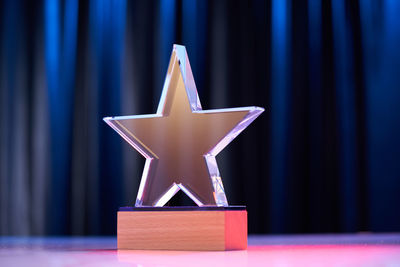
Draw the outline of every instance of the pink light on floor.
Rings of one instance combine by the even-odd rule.
[[[400,266],[400,234],[382,234],[334,235],[319,235],[249,236],[249,243],[248,250],[240,251],[214,252],[182,251],[150,251],[116,250],[116,237],[36,238],[0,237],[0,266],[129,266],[138,266],[142,267],[151,266],[175,266],[179,267],[188,266],[273,266],[279,267],[292,266],[368,266],[380,266],[395,267]]]
[[[396,266],[400,261],[400,246],[394,246],[387,245],[383,246],[375,245],[295,245],[273,246],[267,246],[256,246],[250,247],[248,253],[252,255],[251,259],[248,263],[248,266],[253,266],[253,264],[261,266]]]
[[[400,262],[400,246],[390,245],[300,245],[265,245],[261,246],[249,246],[248,251],[212,252],[182,252],[160,251],[118,251],[118,259],[120,262],[133,263],[139,266],[399,266]]]

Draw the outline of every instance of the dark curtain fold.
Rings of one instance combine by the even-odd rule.
[[[290,233],[380,231],[400,231],[400,214],[397,206],[400,201],[400,118],[399,114],[400,96],[400,18],[400,2],[387,0],[382,1],[308,0],[200,1],[186,0],[135,1],[115,0],[93,1],[54,1],[0,0],[0,235],[85,235],[116,234],[116,209],[134,203],[145,160],[101,120],[104,116],[154,113],[158,104],[172,47],[176,43],[186,45],[203,109],[235,107],[255,105],[265,107],[266,111],[217,157],[229,203],[248,205],[250,233]]]

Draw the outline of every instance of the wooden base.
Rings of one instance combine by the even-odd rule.
[[[247,212],[245,207],[231,206],[233,207],[176,207],[154,208],[122,208],[118,213],[118,224],[117,229],[118,249],[147,250],[210,250],[214,251],[233,250],[242,250],[247,249]]]

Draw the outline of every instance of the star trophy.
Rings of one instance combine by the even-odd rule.
[[[124,207],[119,209],[117,217],[117,249],[154,250],[241,250],[247,248],[247,212],[245,206],[229,206],[227,200],[216,160],[217,154],[265,110],[259,107],[248,107],[206,110],[202,109],[185,47],[180,45],[174,45],[161,97],[156,114],[112,117],[107,117],[103,120],[117,132],[146,159],[136,201],[135,207]],[[179,190],[183,191],[197,206],[164,206]]]

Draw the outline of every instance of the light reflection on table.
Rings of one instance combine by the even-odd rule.
[[[400,266],[400,234],[362,234],[360,235],[308,235],[274,236],[249,236],[249,247],[247,251],[212,252],[180,251],[142,251],[116,250],[116,238],[112,237],[67,238],[36,238],[0,237],[0,266],[275,266]]]

